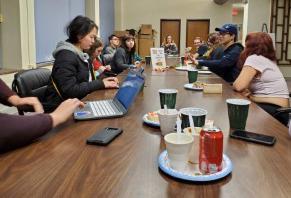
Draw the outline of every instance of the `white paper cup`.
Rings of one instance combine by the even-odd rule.
[[[181,171],[185,170],[186,167],[188,162],[189,156],[193,141],[193,137],[189,135],[182,133],[168,133],[164,138],[168,155],[169,162],[171,167],[176,170]]]
[[[167,113],[164,109],[160,109],[158,112],[159,121],[160,125],[161,133],[163,136],[169,133],[174,132],[177,118],[178,114],[178,111],[175,109],[167,109]]]
[[[190,127],[183,129],[183,131],[184,133],[189,135],[193,137],[193,141],[191,149],[189,156],[189,162],[193,163],[194,164],[198,164],[199,162],[199,157],[200,141],[200,132],[202,128],[200,127],[195,127],[195,132],[192,132]]]

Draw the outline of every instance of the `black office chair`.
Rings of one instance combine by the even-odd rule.
[[[51,71],[49,69],[43,68],[38,68],[36,69],[35,69],[26,70],[19,72],[14,75],[14,79],[12,83],[12,90],[17,93],[20,97],[37,97],[41,102],[43,101],[45,92],[48,84],[50,80]],[[22,107],[17,107],[19,115],[24,115],[24,112],[34,112],[34,109],[30,106],[20,106]]]

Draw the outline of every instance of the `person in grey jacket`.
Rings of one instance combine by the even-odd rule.
[[[111,88],[118,88],[118,78],[112,77],[101,79],[96,79],[93,70],[92,65],[88,63],[89,56],[82,51],[89,49],[96,39],[98,28],[96,24],[89,18],[82,16],[77,16],[69,25],[67,28],[67,34],[69,38],[65,41],[58,42],[56,50],[53,53],[55,60],[52,70],[51,80],[46,91],[46,95],[44,103],[44,108],[46,112],[51,112],[64,100],[70,98],[75,98],[82,99],[88,94],[98,89]]]
[[[108,37],[109,43],[109,45],[105,47],[102,54],[104,63],[106,65],[110,65],[112,59],[115,53],[117,48],[119,45],[120,44],[119,39],[116,35],[113,34]]]
[[[133,36],[131,35],[125,35],[122,40],[122,42],[121,47],[119,47],[114,55],[110,65],[111,65],[111,69],[114,73],[118,74],[122,72],[127,69],[137,67],[141,67],[141,65],[140,61],[136,60],[135,49],[136,45],[135,44],[135,40]]]

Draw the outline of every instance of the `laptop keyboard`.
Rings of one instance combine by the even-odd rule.
[[[114,105],[113,101],[104,100],[102,101],[97,101],[91,102],[89,103],[95,117],[96,116],[107,116],[116,115],[117,112],[113,109],[112,105]]]

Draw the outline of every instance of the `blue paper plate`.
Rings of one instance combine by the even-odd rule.
[[[202,91],[203,89],[203,87],[193,87],[193,83],[188,83],[184,85],[184,88],[189,90]]]
[[[171,168],[169,162],[167,152],[165,149],[160,155],[158,161],[159,164],[159,168],[165,173],[175,178],[176,178],[188,181],[199,182],[205,182],[217,180],[222,178],[230,174],[231,173],[233,168],[231,160],[229,159],[227,155],[223,154],[223,169],[220,171],[216,173],[204,175],[199,172],[198,168],[198,164],[194,165],[189,163],[189,166],[187,171],[183,172],[178,171]]]
[[[148,119],[148,114],[145,114],[143,117],[143,122],[148,125],[151,126],[156,127],[160,127],[160,125],[159,121],[155,122],[156,121],[152,121]]]

